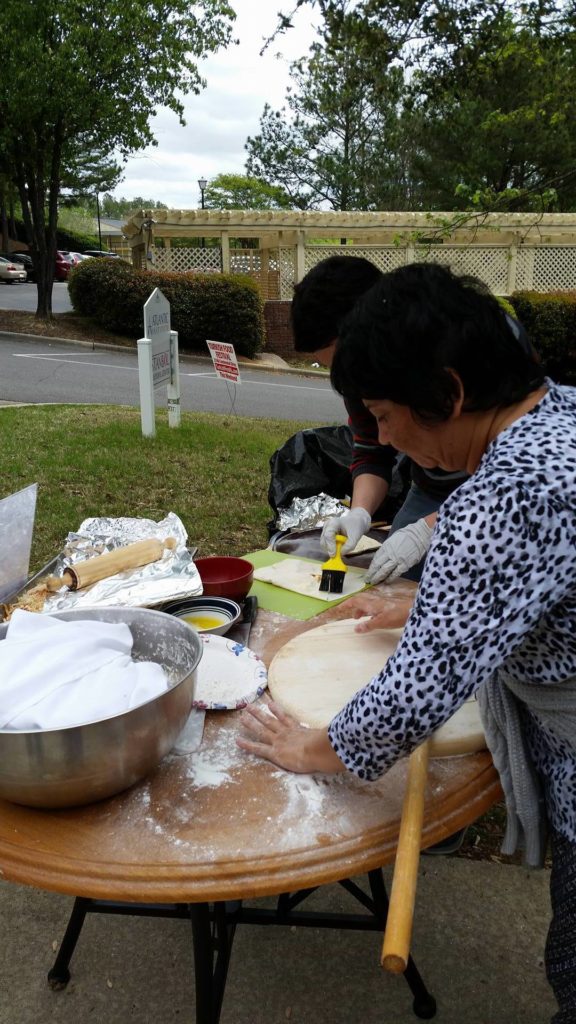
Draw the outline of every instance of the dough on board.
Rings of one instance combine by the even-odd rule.
[[[289,557],[269,566],[258,568],[254,571],[254,579],[275,585],[306,596],[327,601],[333,601],[360,591],[365,587],[365,571],[357,568],[351,568],[345,573],[342,594],[323,592],[319,590],[322,570],[320,563]]]
[[[268,683],[271,696],[299,721],[313,727],[327,727],[332,719],[356,692],[369,682],[383,667],[397,646],[402,630],[376,630],[360,634],[354,631],[359,619],[344,619],[331,622],[301,634],[288,642],[277,653],[269,666]],[[475,752],[486,747],[477,701],[471,698],[434,734],[431,752],[433,756],[448,756],[452,754]]]

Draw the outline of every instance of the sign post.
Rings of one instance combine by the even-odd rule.
[[[171,373],[170,380],[167,386],[168,421],[170,427],[179,427],[181,419],[180,394],[179,365],[179,358],[178,335],[176,331],[170,331],[170,367]]]
[[[138,357],[142,434],[149,437],[155,437],[155,413],[154,390],[167,383],[169,426],[176,426],[180,425],[180,401],[178,351],[178,337],[176,332],[171,331],[170,320],[170,304],[159,288],[155,288],[144,305],[144,337],[138,340]]]

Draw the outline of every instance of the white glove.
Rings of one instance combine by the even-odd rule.
[[[361,507],[356,507],[339,516],[329,519],[324,526],[321,536],[320,541],[325,550],[332,556],[336,554],[336,534],[346,535],[348,539],[342,548],[341,553],[345,555],[352,551],[360,539],[371,526],[371,515],[367,510]]]
[[[398,530],[384,542],[374,556],[365,577],[366,582],[373,584],[384,581],[390,582],[403,574],[421,561],[428,549],[433,530],[423,518]]]

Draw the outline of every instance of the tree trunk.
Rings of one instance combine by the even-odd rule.
[[[0,197],[0,214],[1,236],[1,245],[2,251],[7,252],[9,249],[9,239],[8,222],[5,198],[5,192],[3,188]]]

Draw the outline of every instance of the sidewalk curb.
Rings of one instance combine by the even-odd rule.
[[[91,342],[83,340],[23,333],[15,330],[9,331],[0,330],[0,341],[15,336],[25,341],[42,341],[46,343],[54,343],[79,346],[94,350],[115,351],[115,352],[124,350],[137,352],[137,344],[123,346],[104,342]],[[238,364],[245,369],[264,370],[270,372],[286,373],[303,376],[316,376],[327,378],[327,374],[322,370],[293,367],[283,361],[281,357],[274,354],[267,354],[273,358],[268,360],[264,352],[261,359],[253,361],[242,357],[237,357]],[[180,352],[180,360],[184,362],[199,361],[212,365],[211,357],[198,354]]]

